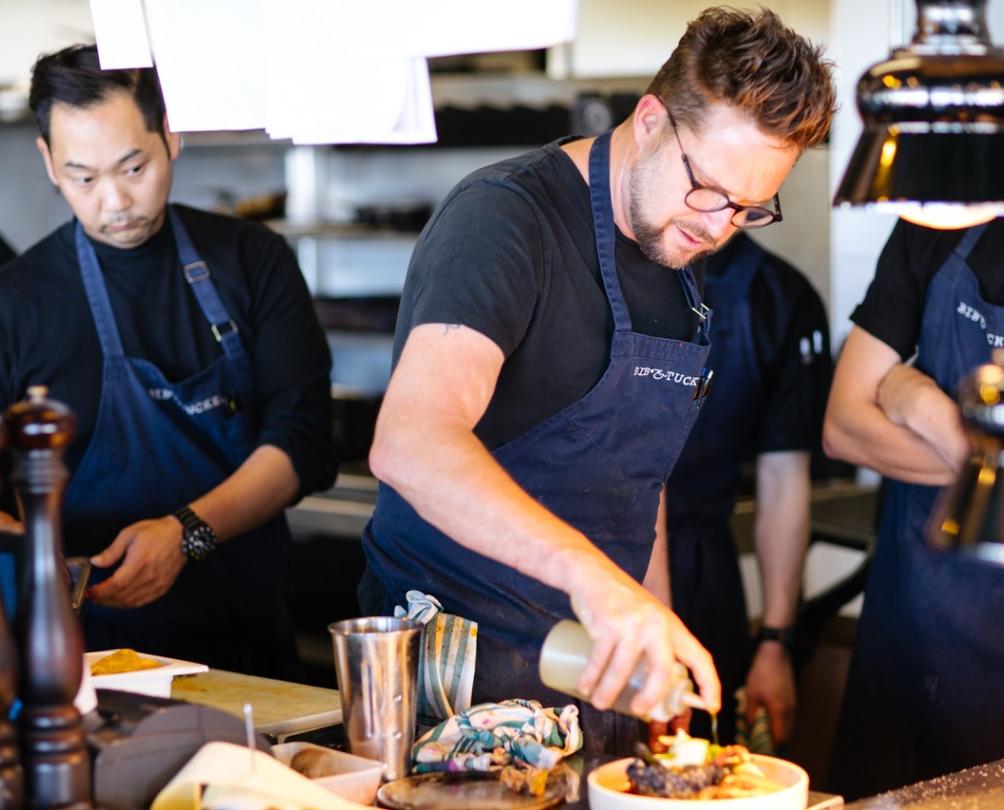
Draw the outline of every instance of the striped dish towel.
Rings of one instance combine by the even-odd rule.
[[[413,770],[418,773],[437,771],[497,771],[508,765],[518,763],[545,770],[553,769],[563,757],[571,755],[581,748],[583,739],[578,720],[578,708],[573,703],[561,708],[543,708],[538,701],[513,699],[497,703],[480,704],[443,721],[420,738],[413,747]]]
[[[406,592],[407,608],[396,606],[394,612],[395,617],[407,616],[425,625],[419,659],[419,681],[418,710],[420,714],[443,720],[470,708],[477,649],[477,623],[455,615],[443,613],[441,604],[435,597],[416,590]]]

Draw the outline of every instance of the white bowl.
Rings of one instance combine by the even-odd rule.
[[[110,689],[126,691],[158,697],[170,697],[173,678],[178,675],[194,674],[208,671],[208,665],[160,656],[140,652],[141,656],[159,661],[162,665],[156,668],[104,675],[90,676],[91,683],[95,689]],[[85,667],[89,673],[92,664],[117,650],[106,650],[85,653]]]
[[[773,757],[753,754],[752,759],[769,778],[784,786],[781,790],[753,797],[704,801],[692,799],[671,799],[652,797],[628,793],[629,782],[626,772],[628,766],[636,758],[630,757],[610,762],[593,770],[588,777],[588,791],[590,807],[594,810],[693,810],[701,806],[708,806],[710,810],[806,810],[808,798],[808,776],[804,770],[793,763]]]
[[[272,754],[280,762],[288,766],[298,752],[305,749],[314,749],[321,752],[335,772],[333,775],[311,779],[313,783],[330,791],[348,800],[368,806],[374,802],[380,783],[384,767],[383,763],[347,753],[304,742],[294,742],[272,746]]]

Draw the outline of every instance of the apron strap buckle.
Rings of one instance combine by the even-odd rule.
[[[193,284],[197,282],[206,280],[210,277],[210,272],[207,265],[204,261],[201,260],[185,265],[183,269],[186,280],[189,284]]]
[[[708,314],[710,312],[710,308],[704,302],[699,302],[697,306],[691,307],[691,309],[699,318],[703,322],[707,320]]]
[[[224,336],[232,332],[237,332],[238,328],[233,320],[231,320],[218,324],[212,324],[211,330],[217,342],[222,343]]]

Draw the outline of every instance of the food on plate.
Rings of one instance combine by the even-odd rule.
[[[334,775],[338,770],[333,758],[325,751],[309,748],[305,748],[294,754],[289,764],[290,768],[308,778],[313,779]]]
[[[544,796],[550,771],[545,769],[530,767],[518,767],[514,765],[507,765],[500,771],[499,778],[502,784],[515,793],[526,793],[532,796]]]
[[[162,662],[152,658],[141,656],[134,650],[127,648],[123,648],[101,658],[90,665],[90,672],[92,676],[116,674],[158,668],[164,666]]]
[[[653,755],[645,746],[639,746],[639,757],[627,767],[627,775],[630,781],[630,792],[647,796],[678,799],[712,799],[747,798],[780,790],[783,786],[772,780],[753,762],[748,750],[742,745],[719,746],[699,738],[692,738],[681,730],[673,737],[663,737],[659,740],[668,746],[666,752]]]

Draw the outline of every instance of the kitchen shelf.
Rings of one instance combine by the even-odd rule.
[[[414,241],[419,236],[419,231],[405,231],[389,228],[380,228],[353,223],[317,221],[311,222],[294,222],[283,219],[273,219],[263,222],[267,227],[287,238],[319,238],[327,237],[345,239],[397,239],[405,241]]]

